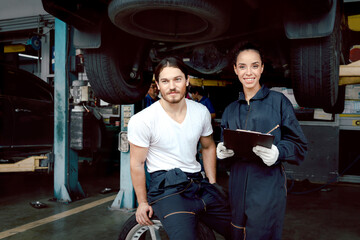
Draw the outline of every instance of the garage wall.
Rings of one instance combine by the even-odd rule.
[[[43,9],[41,0],[16,0],[6,1],[4,0],[0,2],[0,46],[5,45],[17,45],[15,44],[29,45],[28,41],[32,37],[36,35],[36,33],[40,33],[41,49],[41,67],[39,61],[25,61],[23,58],[21,63],[16,61],[17,53],[7,53],[4,59],[11,62],[11,58],[15,58],[14,62],[18,65],[18,67],[26,70],[40,77],[47,82],[50,74],[50,57],[51,45],[50,32],[54,27],[54,17],[49,14]],[[21,53],[33,56],[37,56],[40,54],[34,50],[28,53],[28,47],[26,51]]]
[[[47,14],[44,9],[43,9],[41,0],[9,0],[11,1],[5,0],[7,1],[4,0],[0,1],[0,20],[18,18],[41,15]]]
[[[307,179],[311,182],[318,183],[325,183],[337,177],[339,165],[339,126],[321,126],[303,125],[302,128],[305,135],[308,141],[308,154],[304,162],[299,166],[292,165],[284,163],[288,179],[303,180]]]

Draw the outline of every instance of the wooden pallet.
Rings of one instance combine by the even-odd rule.
[[[340,85],[345,85],[360,84],[360,60],[358,61],[357,61],[347,65],[341,65],[340,68],[339,77],[340,75],[339,84]]]
[[[48,169],[48,167],[40,167],[40,160],[43,159],[47,159],[47,157],[45,156],[33,156],[19,161],[15,163],[12,163],[0,164],[0,172],[33,172],[37,170]]]

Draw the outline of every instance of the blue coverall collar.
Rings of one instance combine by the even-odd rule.
[[[265,98],[269,93],[270,91],[264,84],[258,92],[257,92],[253,98],[250,99],[252,100],[257,100]],[[245,95],[243,91],[239,93],[239,99],[237,100],[242,101],[246,101],[245,99]]]

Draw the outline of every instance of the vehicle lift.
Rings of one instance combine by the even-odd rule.
[[[73,33],[73,29],[59,19],[55,19],[55,50],[54,91],[54,198],[58,201],[68,203],[76,199],[86,197],[78,180],[78,154],[69,147],[69,85],[77,77],[69,71],[70,67],[70,58],[75,56],[75,49],[72,44]],[[0,164],[0,172],[24,172],[48,169],[48,167],[42,167],[40,162],[48,158],[45,156],[32,156],[13,163]]]
[[[70,73],[69,61],[68,60],[71,56],[75,56],[75,50],[72,44],[73,36],[73,32],[68,30],[68,25],[58,19],[55,19],[55,82],[54,80],[55,87],[54,94],[55,98],[54,109],[54,191],[54,197],[61,202],[72,202],[71,197],[80,198],[86,197],[78,180],[78,156],[76,152],[69,147],[69,108],[68,99],[70,83],[77,77]],[[120,190],[110,209],[131,208],[135,207],[135,196],[131,180],[130,171],[130,162],[129,145],[127,139],[127,124],[130,118],[134,113],[134,105],[121,105],[121,132],[119,135],[119,150],[121,151],[120,160]]]
[[[85,195],[79,182],[78,181],[78,154],[69,147],[69,102],[69,85],[77,77],[70,72],[70,58],[75,56],[75,49],[72,44],[73,34],[73,28],[69,28],[67,24],[58,19],[55,19],[55,63],[54,98],[54,179],[54,198],[59,202],[71,202],[77,198],[83,198]]]
[[[110,210],[129,209],[134,208],[136,204],[135,201],[135,195],[131,179],[130,170],[130,159],[129,144],[127,136],[127,128],[130,118],[134,113],[134,104],[130,105],[121,105],[121,122],[120,129],[118,145],[119,144],[118,150],[120,151],[120,189],[117,195],[110,208]]]

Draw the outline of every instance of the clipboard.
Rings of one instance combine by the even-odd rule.
[[[250,156],[255,155],[251,149],[257,145],[263,146],[267,148],[271,148],[272,144],[273,144],[274,136],[270,134],[266,134],[247,130],[236,130],[224,129],[223,133],[224,141],[224,146],[229,149],[232,149],[235,153],[235,155],[246,156]]]

